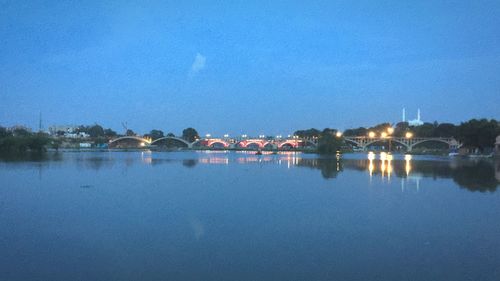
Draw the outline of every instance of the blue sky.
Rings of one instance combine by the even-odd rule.
[[[45,127],[54,124],[100,124],[122,132],[121,121],[137,132],[144,133],[154,128],[178,134],[186,127],[193,126],[202,134],[288,134],[298,129],[331,127],[340,129],[401,121],[401,108],[406,107],[408,117],[415,117],[417,108],[421,108],[423,121],[459,122],[475,117],[500,118],[500,1],[323,1],[206,1],[81,1],[0,1],[0,125],[24,124],[36,128],[41,110]]]

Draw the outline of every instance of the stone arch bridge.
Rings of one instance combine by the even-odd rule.
[[[363,136],[345,136],[344,139],[347,142],[353,144],[361,149],[366,150],[369,146],[378,142],[390,142],[399,144],[405,147],[407,151],[411,151],[415,146],[425,142],[437,142],[444,143],[448,145],[450,149],[457,149],[461,147],[462,143],[453,138],[444,138],[434,137],[422,138],[414,137],[410,138],[400,137],[376,137],[372,138]]]
[[[221,148],[264,149],[293,149],[309,147],[313,148],[317,147],[317,141],[308,139],[297,138],[279,139],[275,139],[247,138],[243,139],[227,138],[202,138],[193,142],[189,142],[179,137],[171,136],[167,136],[154,140],[143,138],[136,136],[124,136],[112,140],[107,144],[111,147],[118,147],[119,141],[130,141],[137,142],[140,147],[153,147],[160,144],[163,141],[167,141],[175,142],[181,146],[190,149],[198,147]],[[390,142],[399,144],[405,147],[410,152],[415,146],[425,142],[439,142],[447,144],[451,150],[459,148],[463,145],[454,138],[424,138],[384,137],[386,138],[378,137],[372,138],[364,136],[343,136],[344,142],[352,144],[359,148],[365,150],[371,145],[378,142]]]
[[[179,137],[169,136],[164,137],[153,140],[136,136],[123,136],[109,141],[108,146],[111,147],[119,147],[120,142],[125,141],[132,141],[138,143],[138,147],[152,147],[161,144],[162,141],[167,141],[175,142],[181,146],[190,149],[198,147],[225,148],[261,149],[293,149],[302,147],[316,147],[316,143],[310,140],[297,138],[283,139],[275,139],[271,140],[267,139],[255,139],[249,138],[241,139],[219,138],[202,138],[193,142],[189,142]]]

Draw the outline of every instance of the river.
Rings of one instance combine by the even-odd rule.
[[[257,156],[250,152],[74,152],[49,155],[41,159],[0,160],[0,280],[296,280],[500,280],[500,191],[500,163],[492,160],[463,160],[438,157],[396,155],[392,161],[368,160],[366,153],[329,157],[295,153]]]

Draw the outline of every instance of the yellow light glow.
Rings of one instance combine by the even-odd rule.
[[[408,154],[407,153],[404,157],[405,161],[410,161],[412,159],[412,155]]]
[[[375,159],[375,154],[374,153],[370,151],[368,154],[368,158],[371,162],[372,161]]]
[[[144,147],[145,145],[144,141],[143,143],[142,141],[140,144],[141,147]]]
[[[369,136],[370,138],[374,138],[376,136],[375,132],[369,132]]]
[[[387,137],[387,133],[386,132],[382,132],[381,135],[382,138],[386,138]]]
[[[374,165],[372,160],[370,160],[369,163],[369,173],[370,177],[373,175]]]
[[[407,137],[408,139],[413,137],[413,133],[409,132],[408,131],[405,135],[406,139]]]
[[[342,132],[338,131],[336,133],[336,137],[341,137],[342,136]]]
[[[383,161],[387,160],[387,153],[385,152],[381,152],[380,155],[380,160]]]
[[[392,134],[394,132],[394,128],[390,127],[387,129],[387,133],[390,134]]]
[[[389,154],[387,156],[387,161],[389,161],[389,162],[393,160],[393,155]]]

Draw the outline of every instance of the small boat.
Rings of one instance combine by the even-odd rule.
[[[262,155],[262,152],[263,151],[259,150],[254,154],[257,155]]]

